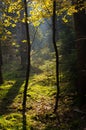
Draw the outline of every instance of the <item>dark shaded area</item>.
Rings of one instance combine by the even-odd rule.
[[[3,80],[2,73],[2,67],[0,65],[0,85],[3,84]]]
[[[79,13],[74,14],[75,31],[76,33],[76,41],[77,57],[77,68],[78,72],[77,83],[78,92],[80,100],[80,107],[83,107],[81,106],[86,105],[86,13],[84,8],[83,10],[79,11],[77,12]],[[84,1],[84,0],[82,0],[81,2],[83,5]],[[77,1],[78,3],[78,0]]]
[[[13,102],[13,101],[18,94],[19,91],[24,81],[22,79],[20,80],[18,79],[15,83],[14,85],[13,83],[13,85],[9,90],[5,97],[3,98],[0,104],[0,115],[3,115],[8,113],[13,110],[8,109],[10,108],[9,107]]]
[[[3,80],[2,71],[2,53],[1,46],[1,42],[0,44],[0,84],[3,84]]]
[[[44,124],[45,124],[45,129],[43,130],[84,130],[84,129],[86,126],[86,113],[81,112],[70,109],[71,110],[66,110],[65,112],[61,113],[59,113],[59,117],[58,116],[58,114],[49,114],[37,115],[34,117],[32,118],[36,121],[39,121]],[[37,129],[34,125],[33,130],[37,130]],[[59,123],[58,117],[60,120],[60,121]]]

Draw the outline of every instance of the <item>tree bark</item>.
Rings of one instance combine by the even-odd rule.
[[[76,41],[77,55],[77,60],[78,76],[77,83],[79,96],[80,98],[80,105],[84,105],[86,102],[86,13],[84,8],[83,10],[78,12],[79,13],[74,14],[75,29],[76,35],[76,39],[77,37]],[[78,3],[78,0],[77,1]],[[84,0],[83,1],[84,3]]]
[[[59,95],[60,88],[59,90],[59,60],[58,51],[56,43],[56,1],[54,0],[53,3],[53,17],[52,21],[53,27],[53,43],[55,52],[56,60],[56,81],[57,89],[56,100],[54,110],[55,113],[58,109],[58,105]]]
[[[28,57],[27,55],[28,61],[26,62],[28,62],[27,66],[26,79],[24,90],[23,101],[23,113],[24,115],[26,110],[26,106],[27,92],[28,85],[30,74],[30,40],[29,31],[29,27],[27,21],[28,13],[27,8],[27,4],[26,0],[24,0],[25,12],[25,18],[26,32],[27,39],[28,49]]]

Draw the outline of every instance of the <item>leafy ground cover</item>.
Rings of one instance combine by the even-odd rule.
[[[70,96],[64,94],[65,92],[61,90],[62,91],[60,96],[59,107],[57,113],[53,113],[54,106],[55,102],[56,89],[55,86],[44,86],[40,84],[36,83],[36,79],[31,79],[29,83],[27,95],[27,106],[26,115],[22,115],[22,104],[24,85],[25,81],[24,78],[19,78],[19,75],[17,75],[17,78],[12,77],[12,80],[9,75],[8,77],[7,75],[5,76],[9,78],[4,82],[4,84],[0,86],[0,130],[85,130],[86,126],[86,113],[77,109],[76,108],[76,104],[73,104],[73,99],[71,95],[68,95]],[[63,87],[62,88],[64,91]]]

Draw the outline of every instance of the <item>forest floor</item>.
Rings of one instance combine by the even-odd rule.
[[[27,98],[27,107],[26,114],[24,115],[22,115],[22,107],[23,93],[25,81],[24,82],[23,78],[16,78],[16,80],[10,79],[8,75],[7,77],[9,78],[5,80],[4,84],[0,86],[0,130],[86,130],[86,114],[85,109],[81,110],[78,109],[76,104],[73,103],[73,100],[71,95],[63,95],[65,94],[60,95],[59,103],[59,107],[57,112],[55,113],[53,113],[54,106],[55,104],[55,100],[56,90],[55,86],[44,86],[37,83],[36,84],[34,79],[31,79],[31,80],[28,87]]]

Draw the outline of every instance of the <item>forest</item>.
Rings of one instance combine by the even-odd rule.
[[[86,0],[0,0],[0,130],[86,130],[86,83],[85,85],[86,77]]]

